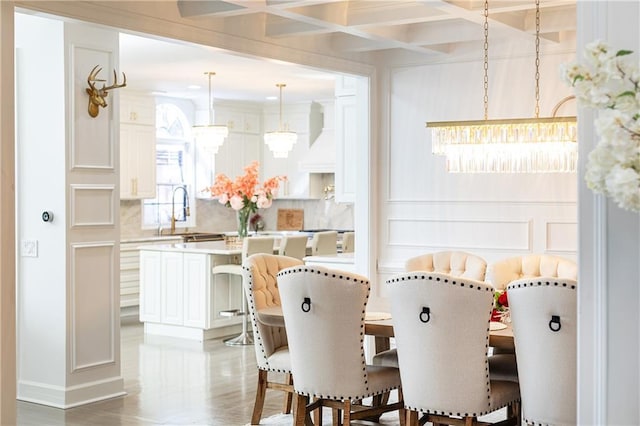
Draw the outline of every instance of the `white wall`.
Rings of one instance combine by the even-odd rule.
[[[405,259],[422,253],[443,250],[464,250],[481,256],[490,262],[506,257],[534,253],[561,255],[575,260],[577,248],[576,174],[459,174],[446,172],[444,157],[431,154],[431,134],[425,127],[426,121],[483,119],[482,61],[462,61],[450,63],[389,68],[388,133],[381,146],[381,196],[379,201],[378,296],[385,296],[383,281],[392,274],[401,271]],[[532,118],[534,113],[534,91],[533,56],[510,59],[490,59],[489,118]],[[571,91],[559,79],[559,65],[572,59],[572,54],[543,55],[541,70],[541,116],[550,115],[554,105]],[[575,114],[575,104],[562,109],[565,115]]]

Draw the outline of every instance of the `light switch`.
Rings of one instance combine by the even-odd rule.
[[[24,257],[38,257],[38,241],[36,240],[22,240],[21,243],[21,256]]]

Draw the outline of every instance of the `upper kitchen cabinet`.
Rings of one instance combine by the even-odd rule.
[[[293,105],[284,105],[282,112],[282,129],[297,133],[297,142],[286,158],[274,158],[273,154],[263,142],[263,161],[261,169],[262,177],[269,177],[277,175],[286,175],[288,180],[282,184],[278,198],[291,198],[295,199],[318,198],[322,196],[322,189],[317,180],[310,178],[309,173],[300,169],[299,164],[308,153],[310,140],[314,140],[320,133],[322,126],[322,110],[321,105],[315,102],[307,102]],[[278,131],[280,122],[279,106],[273,105],[266,108],[264,112],[264,132]]]
[[[357,81],[355,77],[342,76],[336,79],[335,122],[335,140],[336,156],[335,179],[335,202],[346,202],[353,203],[355,199],[357,157],[356,152],[358,133],[358,108],[359,102],[357,92]]]
[[[217,103],[215,109],[215,124],[228,126],[229,134],[215,156],[200,150],[196,146],[196,193],[199,198],[210,198],[210,193],[205,189],[212,185],[217,174],[223,173],[233,180],[244,173],[244,167],[254,161],[259,161],[261,157],[261,146],[262,136],[261,115],[262,111],[261,106],[247,103]]]
[[[156,194],[156,139],[155,116],[155,101],[152,97],[143,95],[124,92],[120,94],[120,199],[135,199],[154,198]]]

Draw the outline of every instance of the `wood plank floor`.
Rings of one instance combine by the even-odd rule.
[[[25,426],[90,425],[94,426],[177,425],[218,425],[231,426],[247,424],[250,420],[255,394],[257,371],[253,346],[241,347],[227,347],[220,339],[196,342],[179,339],[144,335],[142,324],[135,322],[123,323],[121,330],[121,357],[126,396],[64,410],[18,401],[17,406],[17,425]],[[265,417],[281,412],[282,392],[268,391],[264,412]]]

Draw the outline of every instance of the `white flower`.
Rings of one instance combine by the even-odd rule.
[[[587,67],[577,64],[571,64],[563,69],[564,79],[573,86],[579,103],[599,110],[599,114],[594,124],[599,136],[599,143],[589,155],[586,167],[585,178],[588,188],[612,198],[620,208],[640,212],[640,88],[640,72],[636,65],[625,61],[629,51],[613,51],[604,42],[596,41],[586,46],[585,55],[589,63]]]
[[[244,202],[243,197],[242,197],[238,195],[233,195],[229,200],[230,205],[232,209],[237,210],[241,210],[244,206]]]
[[[265,195],[260,195],[257,200],[257,207],[260,208],[269,208],[272,204],[272,200]]]

